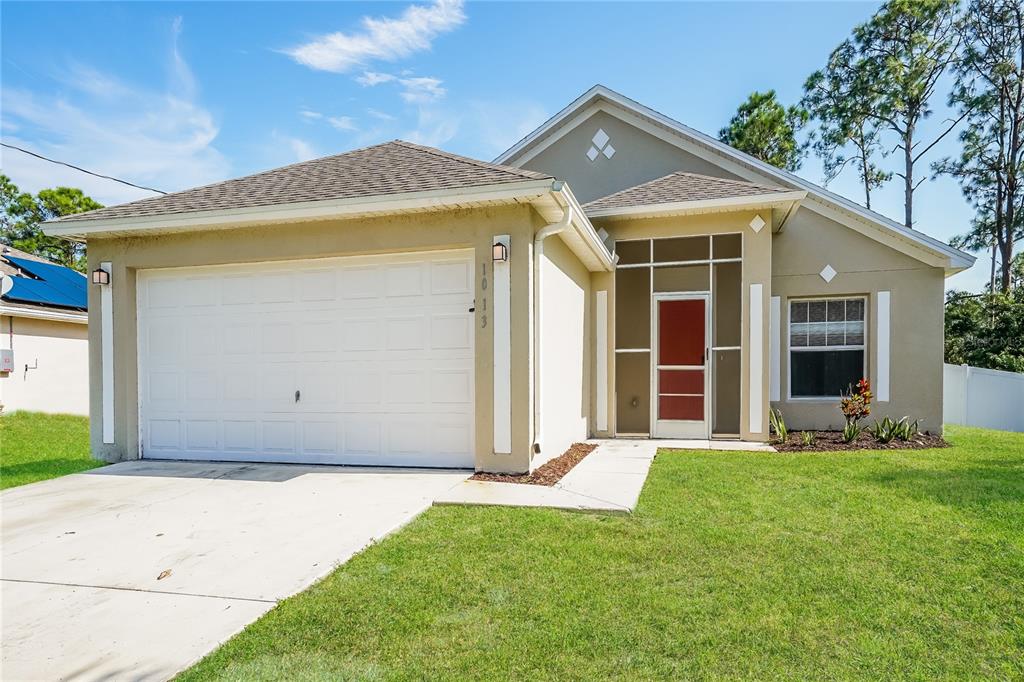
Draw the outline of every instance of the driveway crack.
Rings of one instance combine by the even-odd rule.
[[[275,604],[279,601],[275,599],[265,599],[245,597],[183,592],[156,590],[116,586],[80,584],[75,583],[19,579],[1,578],[0,582],[33,584],[92,589],[100,589],[157,594],[229,600]]]

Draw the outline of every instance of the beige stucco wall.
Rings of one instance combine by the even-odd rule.
[[[0,316],[0,347],[14,349],[14,372],[0,374],[0,404],[5,412],[21,410],[63,414],[87,415],[89,411],[89,366],[87,328],[85,324],[37,319],[15,316]],[[31,369],[25,370],[27,364]]]
[[[590,382],[594,331],[592,317],[591,276],[586,268],[557,235],[544,241],[540,280],[542,288],[540,337],[541,451],[534,459],[533,468],[561,454],[573,443],[583,441],[588,437],[592,387]]]
[[[597,111],[556,142],[520,165],[525,168],[550,174],[567,182],[580,202],[586,202],[680,170],[730,178],[736,177],[701,158],[669,144],[604,111]],[[585,156],[598,129],[604,130],[616,152],[611,159],[599,154],[593,162]]]
[[[921,429],[941,430],[943,353],[944,271],[940,268],[930,267],[805,208],[801,208],[773,240],[772,294],[781,298],[780,361],[781,400],[772,404],[782,412],[790,429],[821,429],[842,427],[843,419],[838,407],[838,399],[787,399],[789,389],[788,316],[787,297],[863,295],[867,297],[866,323],[868,332],[866,352],[869,377],[874,385],[878,385],[876,303],[878,291],[891,291],[890,376],[890,402],[874,404],[872,418],[888,415],[897,419],[905,415],[921,420]],[[817,273],[829,264],[839,273],[827,284]]]
[[[769,211],[743,211],[690,216],[608,221],[595,221],[617,240],[731,233],[742,233],[743,245],[741,356],[741,439],[762,441],[768,438],[768,397],[769,339],[767,324],[771,286],[771,263],[772,257],[771,216]],[[750,325],[749,309],[750,295],[750,284],[762,283],[762,306],[765,322],[761,330],[763,351],[759,359],[764,372],[761,384],[762,428],[757,431],[750,431],[749,397],[752,360],[749,353]],[[609,421],[612,429],[615,423],[614,383],[615,379],[615,352],[610,352],[608,377],[612,386],[609,399]],[[760,215],[767,223],[759,232],[755,232],[748,226],[755,215]],[[611,316],[614,317],[614,279],[608,278],[606,285],[612,293]],[[609,329],[610,346],[615,348],[613,323]]]
[[[476,253],[476,282],[477,318],[475,344],[476,452],[477,468],[492,471],[525,471],[529,469],[532,440],[531,324],[532,236],[544,222],[529,206],[516,206],[341,221],[326,221],[144,237],[89,240],[89,268],[94,268],[104,261],[111,261],[114,315],[114,444],[102,444],[100,304],[99,287],[90,286],[90,371],[97,380],[91,383],[92,452],[109,461],[137,458],[139,450],[137,381],[136,274],[140,269],[258,262],[379,253],[473,247]],[[497,234],[511,235],[511,370],[512,454],[498,455],[493,453],[493,326],[482,324],[483,311],[491,309],[492,237]],[[488,287],[483,286],[482,272],[487,273]]]

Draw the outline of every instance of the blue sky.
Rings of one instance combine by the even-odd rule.
[[[874,7],[875,3],[583,3],[522,3],[427,0],[379,3],[27,3],[3,3],[0,118],[4,140],[101,172],[165,190],[176,190],[395,138],[407,139],[490,160],[595,83],[602,83],[698,129],[715,135],[751,90],[774,88],[786,104],[799,100],[803,81]],[[71,183],[108,205],[149,194],[2,150],[3,171],[25,190]],[[954,181],[942,179],[922,185],[915,197],[916,227],[944,240],[966,229],[972,214]],[[902,188],[892,182],[875,197],[875,208],[895,219],[902,217]],[[988,260],[983,256],[974,268],[947,281],[950,287],[978,289],[988,277]],[[833,182],[829,187],[858,201],[863,197],[852,173]],[[938,129],[947,115],[944,88],[925,131]],[[821,183],[820,162],[810,156],[799,174]],[[953,135],[931,152],[931,161],[957,152]]]

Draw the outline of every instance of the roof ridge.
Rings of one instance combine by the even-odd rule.
[[[76,214],[71,214],[57,218],[55,222],[66,220],[71,221],[87,216],[91,213],[109,208],[130,206],[145,202],[158,200],[164,197],[170,197],[197,190],[206,189],[238,181],[252,179],[266,174],[273,173],[300,166],[344,155],[364,151],[392,143],[390,142],[383,142],[329,155],[303,160],[241,176],[217,181],[206,184],[165,193],[156,196],[146,197]]]
[[[399,139],[394,139],[392,143],[441,157],[462,162],[482,168],[499,170],[528,179],[541,179],[552,176],[545,174],[505,165],[487,162],[453,153],[444,150]]]

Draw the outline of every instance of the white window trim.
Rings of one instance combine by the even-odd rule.
[[[869,322],[868,299],[867,295],[845,295],[806,297],[790,297],[786,299],[785,349],[787,361],[787,402],[807,402],[833,404],[839,404],[841,396],[830,397],[826,396],[793,396],[792,391],[792,371],[793,367],[792,358],[792,352],[815,352],[851,350],[859,350],[863,351],[862,377],[868,377],[868,356]],[[792,323],[791,306],[792,302],[812,302],[836,300],[856,300],[862,300],[864,307],[864,343],[860,345],[826,346],[814,347],[799,347],[795,348],[791,346],[791,327]]]

